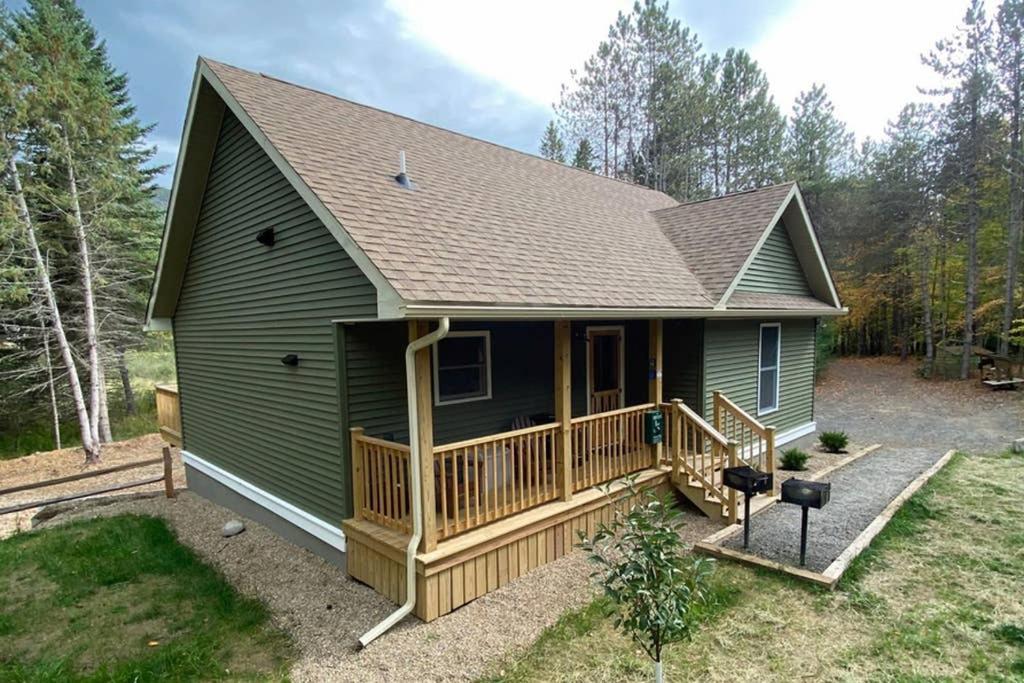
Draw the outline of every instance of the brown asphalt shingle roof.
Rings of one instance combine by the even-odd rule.
[[[406,301],[420,303],[610,307],[708,308],[714,304],[653,216],[653,211],[677,205],[668,195],[593,174],[223,64],[206,62],[269,140]],[[405,190],[394,181],[400,149],[406,151],[408,172],[416,190]]]
[[[686,260],[691,270],[699,279],[708,293],[716,302],[727,289],[794,185],[791,182],[729,195],[719,198],[683,204],[655,211],[655,216],[662,229]]]
[[[828,305],[812,296],[768,293],[741,291],[734,291],[726,303],[727,308],[750,310],[820,310]]]

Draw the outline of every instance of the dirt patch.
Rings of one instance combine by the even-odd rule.
[[[159,456],[166,443],[156,433],[128,440],[104,445],[101,463],[86,466],[81,448],[70,448],[40,453],[9,460],[0,460],[0,489],[66,476],[149,459]],[[87,491],[111,485],[145,479],[162,473],[162,464],[150,466],[53,486],[0,496],[0,507],[57,497],[81,491]],[[0,539],[31,528],[30,520],[41,508],[33,508],[19,512],[0,516]],[[175,485],[179,489],[185,487],[185,477],[178,450],[172,447]],[[163,482],[126,490],[125,495],[163,490]]]

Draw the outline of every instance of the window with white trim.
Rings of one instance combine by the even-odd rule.
[[[490,331],[459,331],[450,333],[434,346],[434,405],[442,405],[489,399],[491,395]]]
[[[779,378],[781,351],[781,327],[779,323],[768,323],[760,325],[758,378],[758,416],[778,410],[779,406]]]

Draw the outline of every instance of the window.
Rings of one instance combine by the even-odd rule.
[[[760,325],[758,384],[758,414],[762,415],[777,410],[779,406],[779,375],[781,346],[780,327],[778,323]]]
[[[434,348],[434,393],[435,405],[441,405],[488,399],[491,398],[490,357],[490,333],[486,331],[460,331],[451,333],[436,344]]]

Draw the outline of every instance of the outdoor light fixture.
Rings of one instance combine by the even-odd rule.
[[[773,486],[773,474],[761,472],[749,466],[740,466],[723,469],[723,482],[725,486],[736,490],[744,494],[744,549],[748,549],[750,518],[750,500],[756,494],[772,490]]]
[[[812,507],[818,509],[822,508],[829,502],[831,484],[827,482],[816,482],[792,478],[782,483],[781,498],[783,502],[800,505],[802,509],[800,553],[800,567],[805,565],[808,522],[808,509]]]
[[[257,233],[256,238],[258,242],[266,246],[273,246],[275,243],[275,233],[274,228],[266,228]]]
[[[287,354],[281,358],[281,363],[287,366],[296,367],[299,363],[299,358],[297,354]]]

